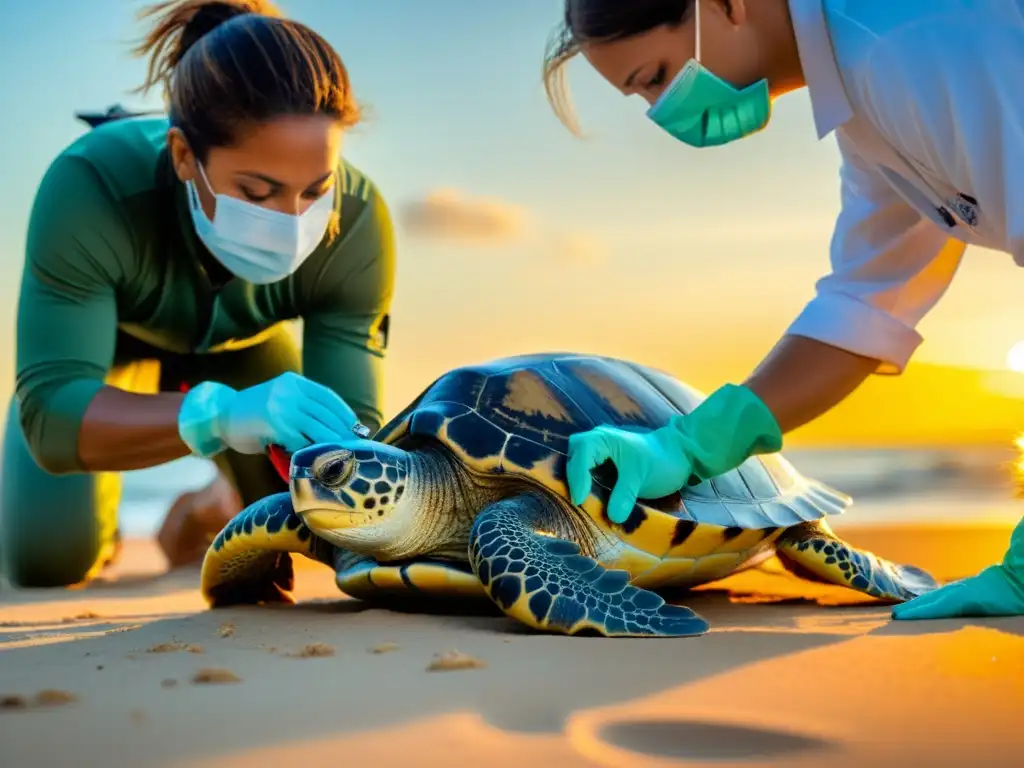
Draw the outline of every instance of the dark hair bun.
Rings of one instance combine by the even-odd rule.
[[[271,3],[260,0],[198,0],[198,2],[185,3],[192,6],[192,14],[182,27],[176,53],[176,59],[180,60],[192,45],[221,25],[234,18],[252,13],[271,16],[280,16],[279,12]]]
[[[253,12],[241,4],[229,2],[209,2],[201,5],[183,27],[178,45],[177,56],[179,60],[195,42],[222,24],[233,18]]]

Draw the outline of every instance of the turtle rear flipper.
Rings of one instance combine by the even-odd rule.
[[[334,548],[314,535],[294,511],[289,492],[282,492],[268,496],[250,505],[239,513],[221,530],[208,549],[203,562],[201,577],[201,592],[211,607],[266,602],[293,603],[294,572],[290,553],[299,553],[333,567]]]
[[[814,521],[787,529],[776,542],[776,552],[781,561],[797,575],[832,584],[847,587],[880,599],[895,602],[904,602],[935,589],[940,585],[931,575],[916,566],[896,564],[867,551],[859,549],[839,538],[824,521]]]
[[[668,604],[658,594],[630,585],[627,571],[605,569],[593,558],[582,555],[578,544],[540,532],[561,529],[558,520],[566,514],[553,501],[536,494],[529,493],[490,504],[477,517],[471,530],[469,553],[472,567],[493,601],[508,615],[535,629],[571,635],[588,631],[611,637],[692,636],[705,634],[710,627],[705,620],[689,609]]]

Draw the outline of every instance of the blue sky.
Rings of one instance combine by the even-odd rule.
[[[279,4],[285,13],[316,28],[336,47],[350,71],[358,99],[369,109],[366,121],[349,136],[344,153],[379,184],[398,220],[400,249],[389,401],[398,406],[431,376],[463,361],[529,349],[572,348],[618,354],[671,368],[685,377],[701,380],[708,365],[738,376],[757,361],[811,295],[814,280],[827,269],[828,240],[838,205],[838,155],[833,138],[817,141],[805,92],[778,101],[770,129],[735,146],[699,151],[677,143],[646,120],[642,101],[623,98],[578,61],[570,67],[573,90],[588,140],[576,139],[558,123],[545,100],[539,74],[544,44],[561,11],[561,0],[293,0]],[[129,107],[160,107],[156,93],[144,101],[128,92],[142,80],[144,65],[127,52],[142,30],[133,17],[140,4],[123,0],[36,0],[12,5],[0,30],[0,95],[6,108],[0,115],[0,245],[4,250],[0,328],[12,340],[18,276],[22,267],[25,225],[36,185],[53,156],[85,129],[71,114],[78,109],[102,109],[119,100]],[[1022,283],[1008,279],[1011,262],[1003,255],[968,253],[968,265],[945,301],[922,327],[928,338],[919,358],[997,367],[1017,334]],[[439,190],[454,190],[466,199],[489,198],[526,221],[517,236],[480,243],[455,237],[426,241],[403,226],[402,210]]]

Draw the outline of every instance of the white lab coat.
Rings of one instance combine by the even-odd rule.
[[[883,361],[879,373],[901,372],[922,340],[915,326],[943,295],[956,273],[967,243],[1009,253],[1018,265],[1024,266],[1024,0],[790,0],[790,8],[819,138],[835,131],[841,154],[841,206],[831,246],[831,272],[817,283],[815,295],[788,331]]]

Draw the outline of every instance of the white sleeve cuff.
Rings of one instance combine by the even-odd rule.
[[[786,333],[810,338],[859,355],[881,361],[876,374],[901,374],[923,339],[918,332],[892,316],[867,304],[848,294],[834,293],[821,293],[816,296],[790,326]]]

